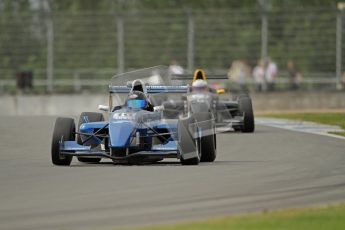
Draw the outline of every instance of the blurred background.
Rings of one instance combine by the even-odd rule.
[[[6,95],[38,95],[94,93],[106,93],[109,80],[113,75],[135,69],[159,65],[170,65],[172,74],[192,74],[195,68],[201,67],[207,70],[208,75],[229,76],[229,80],[220,82],[221,86],[233,91],[250,91],[256,94],[281,93],[280,96],[287,92],[297,93],[306,92],[318,95],[325,92],[337,94],[335,101],[341,101],[345,87],[345,15],[345,3],[335,0],[246,0],[240,1],[218,0],[170,0],[164,1],[152,0],[0,0],[0,94],[3,100]],[[339,102],[332,107],[338,108],[344,105]]]

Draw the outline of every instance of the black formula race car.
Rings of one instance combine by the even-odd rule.
[[[232,97],[231,99],[226,97],[224,93],[224,89],[216,89],[209,86],[206,81],[206,76],[204,71],[200,69],[197,69],[194,74],[193,81],[188,93],[181,98],[181,100],[172,100],[161,103],[164,108],[166,117],[176,117],[189,111],[196,113],[203,112],[211,112],[213,115],[218,128],[222,131],[227,131],[231,129],[247,133],[254,132],[255,128],[254,116],[251,97],[247,94],[242,94]],[[217,76],[212,79],[228,79],[221,76]],[[180,75],[179,79],[181,79]]]

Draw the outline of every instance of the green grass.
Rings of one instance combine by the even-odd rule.
[[[208,230],[219,230],[223,229],[236,230],[273,230],[277,229],[282,230],[338,230],[345,230],[345,204],[340,205],[305,209],[299,209],[287,210],[245,215],[241,216],[211,219],[205,221],[190,223],[153,227],[139,228],[142,230]]]
[[[312,113],[283,113],[285,114],[279,113],[273,113],[263,114],[262,116],[268,117],[279,118],[295,120],[308,121],[319,123],[321,124],[336,125],[340,127],[345,130],[345,114],[344,112],[324,113],[319,113],[316,112]],[[332,132],[330,133],[345,136],[345,132]]]

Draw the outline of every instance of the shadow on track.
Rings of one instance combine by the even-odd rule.
[[[199,165],[191,166],[184,166],[178,161],[167,161],[151,163],[131,164],[118,163],[110,162],[90,163],[83,163],[77,162],[79,163],[75,164],[72,163],[69,167],[136,167],[134,166],[140,167],[151,166],[149,167],[169,166],[190,167],[205,167],[229,165],[238,165],[258,163],[263,163],[268,161],[225,161],[219,160],[221,161],[199,163]]]

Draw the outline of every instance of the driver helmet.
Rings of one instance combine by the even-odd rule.
[[[208,91],[208,85],[206,81],[201,79],[197,79],[199,80],[195,80],[192,84],[192,91],[195,92],[203,92]]]
[[[137,91],[132,91],[128,96],[126,102],[128,108],[137,109],[145,109],[148,105],[148,100],[146,96],[143,92]]]

